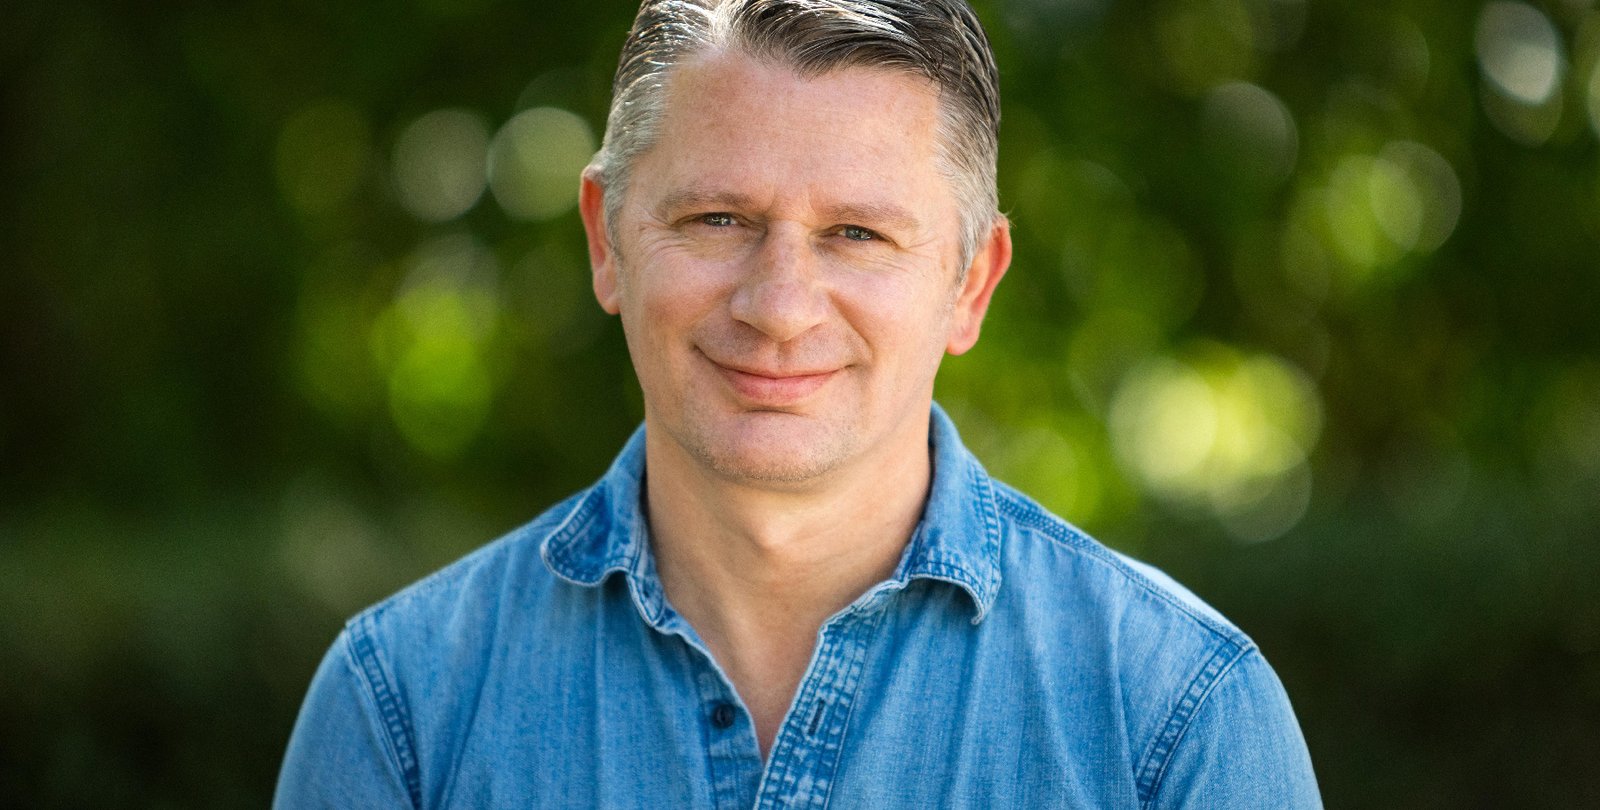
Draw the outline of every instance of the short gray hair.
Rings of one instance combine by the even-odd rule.
[[[633,161],[654,145],[664,111],[667,79],[674,68],[696,55],[711,50],[735,50],[790,65],[802,75],[813,76],[853,66],[901,71],[930,79],[940,91],[940,168],[951,183],[960,210],[962,270],[968,265],[997,215],[996,168],[1000,112],[997,70],[984,30],[965,0],[644,0],[621,52],[603,144],[585,172],[602,183],[608,232],[620,213]]]

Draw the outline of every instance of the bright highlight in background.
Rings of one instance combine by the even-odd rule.
[[[444,222],[460,216],[473,207],[483,192],[486,180],[487,128],[481,116],[465,109],[445,109],[428,113],[410,124],[401,134],[395,145],[393,161],[394,184],[400,203],[412,214],[423,221]]]
[[[577,115],[559,108],[541,107],[523,111],[508,121],[495,136],[489,152],[489,184],[496,200],[511,217],[527,220],[546,220],[566,212],[576,203],[580,173],[595,151],[594,137],[587,123]]]
[[[1530,106],[1544,103],[1558,90],[1562,61],[1559,37],[1553,25],[1541,12],[1523,3],[1495,2],[1485,7],[1479,20],[1475,42],[1478,61],[1485,76],[1504,94],[1517,101]]]
[[[458,456],[483,428],[493,399],[495,386],[489,363],[497,341],[500,307],[497,264],[492,253],[468,235],[440,237],[421,246],[410,259],[407,278],[399,294],[373,327],[373,350],[378,365],[387,371],[390,412],[398,431],[414,448],[429,456],[446,460]]]
[[[1474,45],[1478,63],[1485,80],[1480,96],[1485,115],[1503,134],[1526,145],[1538,145],[1549,139],[1559,124],[1564,104],[1560,85],[1566,63],[1560,37],[1553,23],[1540,11],[1526,4],[1510,2],[1496,2],[1485,6],[1479,18]]]
[[[1329,242],[1355,276],[1363,279],[1409,255],[1429,253],[1441,246],[1454,231],[1462,209],[1461,185],[1450,163],[1428,146],[1408,140],[1387,143],[1376,155],[1352,154],[1340,159],[1321,194]]]
[[[1130,371],[1113,400],[1109,426],[1117,461],[1151,493],[1174,504],[1209,511],[1238,539],[1255,542],[1279,536],[1300,521],[1310,500],[1310,480],[1307,455],[1320,436],[1323,409],[1313,384],[1295,366],[1270,355],[1247,355],[1219,345],[1207,345],[1190,360],[1156,358]]]

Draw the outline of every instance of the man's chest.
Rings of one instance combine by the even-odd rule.
[[[911,626],[879,615],[827,625],[763,762],[751,715],[715,662],[683,636],[658,634],[607,638],[567,638],[519,661],[504,661],[476,695],[464,695],[448,724],[463,730],[429,750],[426,728],[419,728],[419,754],[424,761],[425,793],[443,806],[638,807],[1134,807],[1134,751],[1112,688],[1087,686],[1097,679],[1060,670],[1055,664],[1028,667],[1025,654],[946,634],[938,615],[923,616],[933,627]]]

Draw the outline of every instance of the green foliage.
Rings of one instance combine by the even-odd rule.
[[[990,468],[1110,543],[1166,567],[1260,641],[1295,699],[1330,806],[1566,806],[1600,803],[1600,320],[1600,15],[1591,1],[1326,3],[1311,0],[997,1],[980,4],[1004,74],[1001,200],[1014,221],[1018,254],[976,351],[946,363],[938,393]],[[310,672],[344,616],[530,517],[599,474],[642,413],[618,327],[593,304],[573,194],[577,171],[597,141],[629,4],[469,2],[181,5],[42,4],[9,11],[0,47],[0,650],[0,804],[261,806]]]

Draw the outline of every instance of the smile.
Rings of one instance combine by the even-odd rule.
[[[756,406],[779,407],[797,404],[823,387],[838,373],[838,369],[821,371],[804,370],[796,371],[732,367],[715,361],[711,361],[741,400]]]

